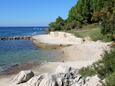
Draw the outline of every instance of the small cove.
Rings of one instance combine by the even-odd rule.
[[[6,71],[7,73],[8,69],[15,68],[14,66],[19,65],[31,63],[31,65],[35,63],[39,63],[37,64],[47,61],[58,61],[60,60],[62,56],[62,52],[58,50],[52,49],[42,49],[35,46],[32,42],[33,41],[21,40],[8,40],[2,41],[1,39],[0,44],[0,72]],[[35,28],[27,29],[29,28],[23,29],[17,28],[15,29],[13,28],[14,33],[13,31],[14,34],[16,29],[17,36],[18,34],[19,33],[20,33],[21,36],[21,32],[23,34],[27,34],[24,36],[30,35],[31,37],[30,33],[32,34],[34,33],[43,34],[47,31],[45,30],[39,31],[41,30],[38,28],[39,30],[37,30],[37,27],[36,30],[38,31],[33,31],[35,30]],[[12,30],[12,28],[9,28],[11,29],[7,28],[8,29],[5,28],[4,28],[7,33],[7,36],[9,36],[8,33],[9,34],[11,34],[10,31],[10,29]],[[0,34],[1,36],[3,31],[3,30],[0,30],[1,31],[2,31],[1,33],[0,31]],[[13,34],[12,35],[12,36],[16,36]],[[7,32],[7,29],[9,30]],[[34,29],[34,30],[30,30],[33,29]],[[26,33],[28,32],[29,34]],[[19,32],[17,31],[19,30]],[[6,36],[6,32],[5,34]],[[23,30],[25,31],[22,31]]]

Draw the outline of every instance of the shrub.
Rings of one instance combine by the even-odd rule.
[[[113,73],[109,76],[106,78],[104,86],[115,86],[115,72]]]
[[[93,66],[95,70],[95,71],[100,78],[103,79],[107,77],[112,73],[115,71],[115,50],[111,50],[110,52],[105,51],[105,53],[102,60],[99,61],[93,64]]]
[[[114,72],[115,72],[115,49],[114,49],[109,52],[105,51],[105,53],[102,60],[99,61],[95,63],[91,66],[84,68],[80,69],[80,71],[79,71],[81,75],[85,77],[90,76],[97,74],[101,79],[103,79],[109,76]]]
[[[95,69],[91,66],[87,66],[89,67],[84,67],[79,70],[79,72],[83,77],[92,76],[96,74],[96,73]]]

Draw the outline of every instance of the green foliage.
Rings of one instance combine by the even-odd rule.
[[[58,30],[62,30],[64,26],[64,22],[66,22],[59,16],[56,20],[56,21],[49,24],[49,30],[54,30],[52,31]]]
[[[101,78],[105,78],[106,77],[115,71],[115,50],[112,50],[110,53],[106,52],[105,53],[103,59],[95,64],[95,68],[97,72],[100,77]]]
[[[87,77],[87,76],[91,76],[96,74],[97,75],[102,79],[105,79],[105,83],[103,83],[103,86],[115,86],[115,80],[114,82],[115,78],[115,49],[114,49],[109,52],[105,51],[105,53],[102,60],[100,60],[96,62],[91,66],[89,66],[85,68],[80,69],[80,71],[79,71],[81,75]]]
[[[106,35],[110,38],[112,39],[110,40],[115,40],[115,13],[113,14],[108,13],[103,16],[103,20],[101,26],[102,24],[102,31],[101,29],[102,34]]]
[[[88,23],[89,22],[90,24],[91,20],[92,14],[91,16],[92,12],[91,3],[90,2],[92,1],[88,0],[78,0],[77,4],[73,7],[72,8],[69,12],[68,20],[71,21],[75,20],[80,22],[83,23]]]
[[[104,86],[115,86],[115,72],[113,73],[109,76],[107,77],[105,82]]]
[[[65,26],[65,30],[69,30],[82,28],[81,27],[81,23],[78,21],[72,20],[74,21],[70,21],[72,22],[66,24]]]
[[[101,31],[100,31],[102,35],[98,34],[103,37],[97,37],[100,39],[113,40],[115,40],[115,0],[78,0],[76,4],[71,8],[68,14],[68,18],[65,20],[60,17],[57,18],[56,21],[49,24],[49,30],[62,30],[66,31],[67,30],[71,30],[76,29],[74,30],[82,29],[80,28],[84,25],[95,23],[100,23],[101,25]],[[95,35],[97,35],[96,33]],[[95,39],[97,39],[96,37]]]
[[[92,76],[96,74],[96,72],[94,68],[92,67],[94,66],[88,66],[87,68],[83,67],[83,68],[79,70],[79,72],[83,77]]]
[[[76,29],[72,29],[68,31],[67,32],[71,33],[78,37],[84,38],[85,37],[89,37],[94,41],[101,40],[105,42],[109,42],[112,40],[110,39],[105,35],[104,36],[101,32],[101,28],[96,24],[91,24],[89,25],[83,25],[81,29],[77,30]]]
[[[101,33],[105,35],[109,38],[111,38],[111,40],[115,40],[115,0],[112,0],[108,1],[110,0],[105,0],[104,3],[104,7],[101,11],[100,13],[102,14],[101,17],[101,27],[102,25],[101,29]]]

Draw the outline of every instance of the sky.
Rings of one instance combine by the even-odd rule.
[[[60,16],[65,19],[67,18],[68,14],[68,12],[71,8],[77,1],[78,0],[0,0],[0,26],[47,26],[50,22],[55,21],[55,19],[59,16]]]

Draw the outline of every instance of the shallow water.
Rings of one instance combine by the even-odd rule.
[[[38,62],[51,61],[56,61],[60,60],[60,59],[62,56],[62,52],[58,51],[59,50],[46,49],[42,49],[35,46],[31,41],[23,40],[12,40],[2,41],[1,39],[0,44],[0,71],[2,71],[6,70],[12,66],[16,64],[22,64],[30,62],[35,62],[33,61],[40,63]],[[14,32],[13,33],[16,33],[14,34],[12,34],[10,33],[10,29],[11,29],[11,33],[12,31],[13,30],[10,28],[6,28],[8,29],[8,31],[4,28],[7,33],[8,34],[4,34],[3,32],[3,35],[2,34],[3,28],[0,31],[0,35],[1,35],[4,36],[9,36],[9,34],[13,36],[15,36],[15,35],[17,32],[22,32],[18,35],[22,35],[26,36],[24,34],[29,35],[35,33],[34,31],[30,29],[34,29],[33,28],[29,29],[31,28],[27,29],[27,28],[23,31],[22,27],[21,29],[17,28],[19,29],[14,29],[13,27]],[[39,31],[39,29],[36,33],[39,34],[43,34],[47,31],[45,30]],[[28,31],[28,34],[27,33]]]

